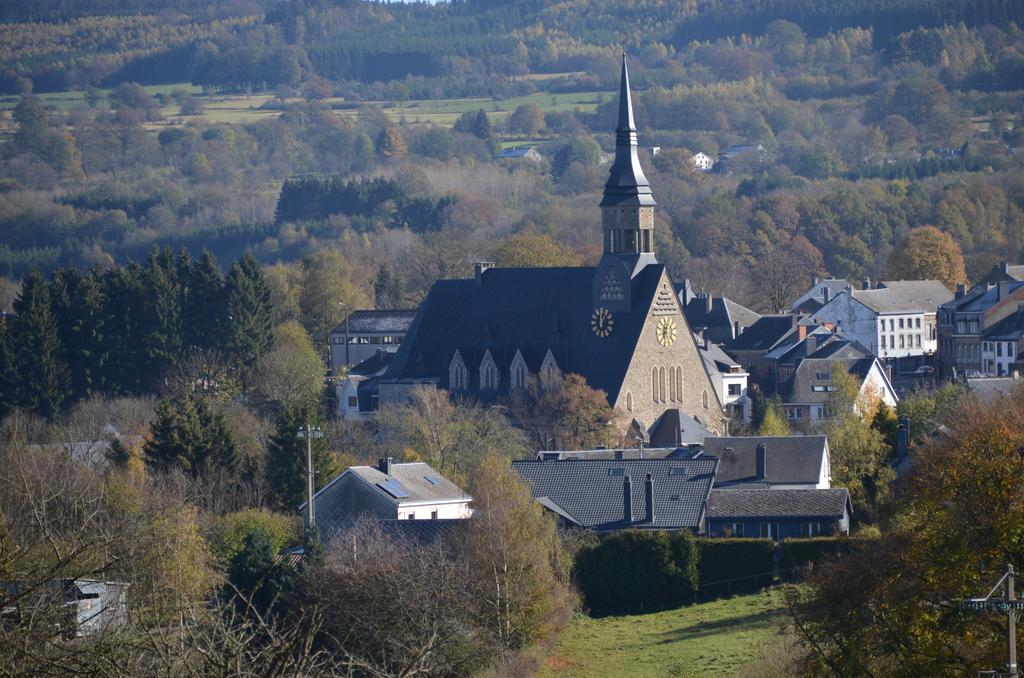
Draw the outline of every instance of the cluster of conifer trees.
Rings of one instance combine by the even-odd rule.
[[[67,406],[93,394],[128,395],[160,391],[169,369],[192,348],[218,350],[243,380],[256,361],[272,347],[272,308],[269,289],[257,260],[247,255],[233,263],[226,277],[209,251],[194,261],[184,250],[176,254],[169,248],[153,249],[144,265],[135,263],[106,270],[95,268],[83,274],[73,268],[57,269],[48,281],[35,269],[26,276],[12,315],[0,321],[0,410],[18,407],[51,418]]]

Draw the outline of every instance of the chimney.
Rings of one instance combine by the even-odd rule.
[[[709,292],[704,292],[705,303],[705,307],[706,313],[711,313],[713,304],[713,299]]]
[[[817,342],[817,336],[813,335],[808,335],[805,340],[805,345],[806,355],[810,356],[816,351],[818,347]]]
[[[803,324],[797,325],[797,336],[798,340],[804,340],[807,336],[807,325]]]
[[[614,452],[614,459],[617,460],[622,460],[623,458],[623,450],[617,448]]]
[[[1000,281],[998,284],[997,300],[1001,301],[1009,296],[1009,289],[1010,281]]]
[[[906,415],[899,417],[897,431],[897,459],[904,459],[908,455],[910,440],[910,419]]]
[[[862,290],[871,290],[871,282],[870,278],[865,276],[862,280],[861,287]]]
[[[766,458],[767,454],[766,445],[762,443],[758,443],[756,447],[755,461],[756,467],[756,480],[765,480],[766,476]]]
[[[390,476],[391,467],[393,462],[393,457],[385,457],[379,458],[378,465],[378,470],[385,475]]]
[[[743,328],[739,321],[734,321],[733,326],[733,338],[737,337],[743,332]]]
[[[1009,274],[1009,263],[1008,261],[1004,261],[1000,263],[999,267],[1002,273],[1007,274]]]
[[[496,265],[492,262],[474,262],[474,273],[477,286],[482,285],[483,273]]]
[[[822,288],[822,297],[824,302],[827,303],[831,300],[831,288],[826,286]]]
[[[623,483],[623,522],[628,523],[633,523],[632,508],[632,497],[631,480],[629,475],[625,475]]]
[[[816,287],[819,283],[820,281],[819,277],[813,275],[812,280],[812,287]]]
[[[960,282],[962,283],[957,283],[956,288],[955,298],[959,299],[966,295],[966,283]]]
[[[653,479],[651,473],[646,474],[645,487],[645,519],[647,523],[654,523],[653,495]]]

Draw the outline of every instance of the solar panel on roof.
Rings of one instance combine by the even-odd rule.
[[[441,483],[441,479],[437,476],[432,474],[429,474],[423,477],[432,485],[438,485]]]
[[[625,468],[611,468],[608,472],[608,476],[624,476]]]
[[[672,467],[669,471],[669,476],[686,476],[686,469],[682,467]]]
[[[404,498],[409,496],[408,493],[398,480],[391,478],[383,482],[377,484],[378,486],[389,494],[396,498]]]

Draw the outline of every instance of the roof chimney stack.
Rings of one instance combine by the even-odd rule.
[[[654,523],[653,495],[653,478],[651,473],[646,474],[645,487],[645,518],[647,523],[652,524]]]
[[[956,289],[955,298],[959,299],[966,295],[966,283],[962,282],[956,284]]]
[[[822,297],[824,302],[827,303],[830,301],[831,295],[831,288],[826,286],[822,288]]]
[[[632,496],[631,479],[629,475],[625,475],[623,483],[623,522],[628,523],[633,523],[632,506]]]
[[[706,313],[710,314],[712,312],[713,300],[712,296],[711,296],[710,292],[705,291],[704,294],[705,305],[705,309]]]
[[[870,278],[865,276],[862,280],[862,290],[870,290],[871,288],[871,282]]]
[[[393,463],[393,457],[383,457],[379,458],[378,465],[378,470],[385,475],[390,476],[391,474],[391,467]]]
[[[766,445],[763,443],[758,443],[756,447],[755,461],[756,465],[756,480],[766,480],[766,458],[767,454]]]
[[[1001,301],[1009,296],[1009,289],[1010,281],[1001,281],[998,283],[997,300]]]

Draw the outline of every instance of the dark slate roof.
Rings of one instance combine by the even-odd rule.
[[[782,346],[769,353],[767,357],[775,357],[781,363],[785,364],[805,358],[826,359],[856,359],[873,356],[870,351],[858,342],[824,329],[820,329],[813,332],[806,338],[790,346]],[[808,338],[813,338],[813,345],[809,342]]]
[[[718,461],[712,458],[688,459],[515,461],[512,465],[530,487],[533,496],[568,520],[588,529],[604,531],[632,528],[641,529],[697,529],[701,527],[706,500],[711,487]],[[645,479],[647,474],[652,474],[653,485],[654,523],[645,522]],[[624,523],[624,475],[631,478],[633,523]],[[623,475],[615,475],[614,469],[622,469]]]
[[[637,448],[625,448],[578,450],[561,450],[539,451],[536,455],[536,460],[555,461],[582,460],[600,460],[609,461],[616,460],[616,455],[620,455],[619,459],[653,459],[676,458],[689,458],[702,452],[701,446],[691,447],[645,447],[641,450]]]
[[[849,495],[845,488],[828,489],[784,490],[762,489],[713,489],[708,499],[707,518],[712,519],[773,518],[841,519],[848,510],[851,514]]]
[[[478,374],[485,352],[489,349],[502,377],[499,391],[508,389],[509,367],[517,350],[522,352],[530,372],[537,372],[549,348],[561,371],[583,375],[591,387],[605,391],[612,403],[616,398],[664,268],[661,264],[648,264],[631,280],[634,307],[644,312],[614,313],[614,332],[600,339],[590,329],[592,289],[595,267],[493,268],[483,271],[480,283],[474,279],[437,281],[422,304],[410,331],[384,376],[388,379],[435,379],[439,387],[447,390],[451,360],[458,349],[469,371],[471,386],[479,384]]]
[[[852,297],[878,314],[918,312],[933,313],[941,305],[953,299],[954,295],[941,282],[934,280],[921,280],[919,281],[883,281],[880,288],[865,290],[852,289]]]
[[[833,364],[839,363],[863,383],[876,360],[873,356],[861,358],[848,359],[838,358],[829,358],[825,359],[811,358],[802,360],[795,370],[792,377],[783,384],[781,391],[783,401],[787,403],[823,403],[829,400],[831,393],[827,391],[814,391],[812,386],[830,386],[832,382],[831,377],[827,379],[817,379],[817,373],[831,373]]]
[[[392,333],[403,334],[407,332],[416,315],[416,310],[354,310],[348,317],[348,332],[352,334],[373,333]],[[343,321],[332,330],[331,334],[345,334],[347,324]]]
[[[372,376],[381,373],[393,359],[395,355],[394,352],[382,350],[354,366],[349,371],[349,375],[364,376]]]
[[[686,300],[681,298],[680,303],[684,302],[683,311],[689,326],[695,331],[701,328],[719,328],[731,332],[733,328],[733,323],[738,321],[743,329],[754,324],[761,316],[755,312],[724,297],[711,297],[711,311],[707,310],[707,299],[701,295]],[[676,290],[680,297],[685,296],[685,290]]]
[[[716,344],[710,342],[705,345],[699,347],[699,351],[708,368],[709,372],[713,370],[722,373],[729,373],[733,367],[741,366]]]
[[[756,446],[764,443],[766,451],[766,476],[764,480],[771,484],[815,484],[819,481],[827,444],[826,435],[816,436],[775,436],[709,437],[704,440],[704,453],[720,459],[715,481],[716,488],[727,483],[756,482]]]
[[[727,352],[738,351],[768,351],[777,345],[789,334],[794,331],[794,320],[792,315],[766,315],[761,317],[739,335],[723,347]]]
[[[616,142],[615,155],[604,190],[600,207],[619,206],[651,206],[655,205],[650,187],[640,164],[637,151],[637,134],[632,107],[626,56],[622,54],[618,122],[616,130]]]
[[[982,335],[985,340],[993,341],[994,340],[1011,341],[1020,339],[1024,332],[1024,312],[1017,312],[1006,317],[985,330]]]
[[[714,435],[706,426],[699,416],[691,417],[678,408],[671,408],[664,411],[651,428],[650,441],[651,445],[657,447],[679,446],[701,443],[707,436]]]
[[[967,295],[959,300],[953,300],[959,303],[954,307],[958,311],[985,311],[1000,301],[999,294],[999,288],[997,284],[988,290],[978,290],[977,293]],[[1018,281],[1010,281],[1008,284],[1008,292],[1011,294],[1024,287],[1024,282]]]

